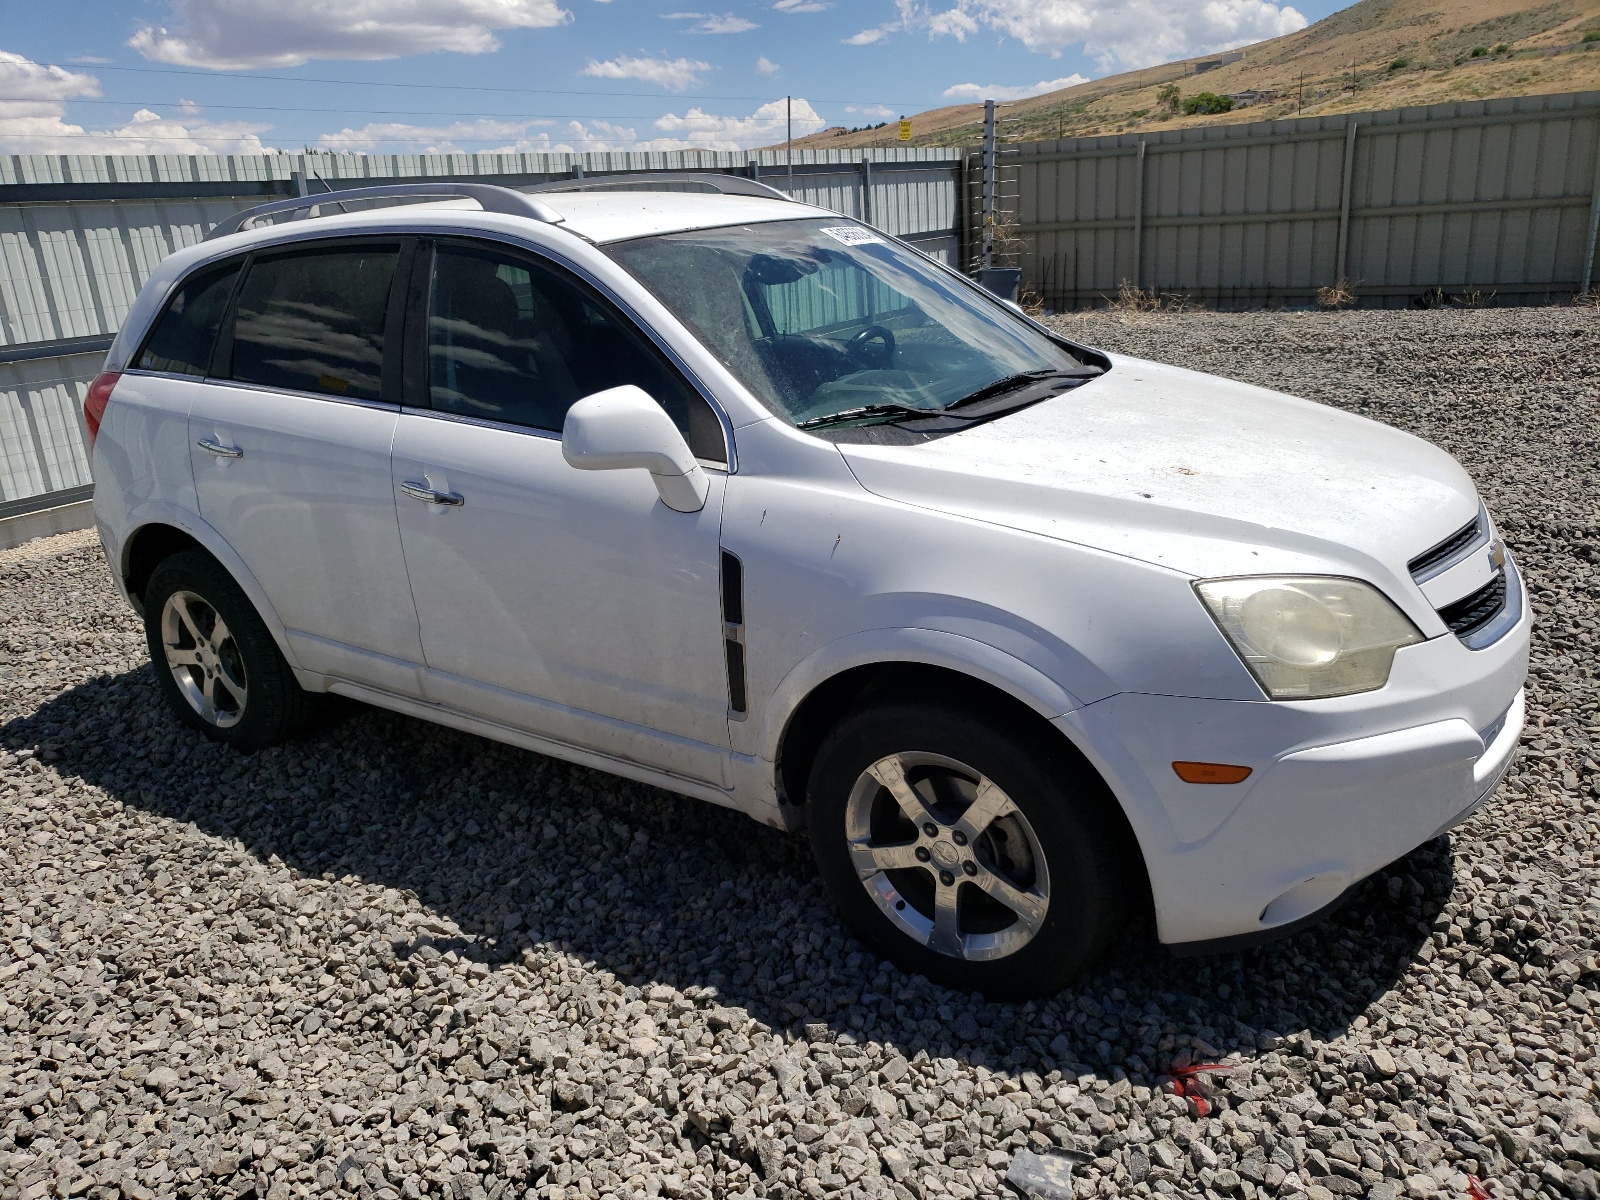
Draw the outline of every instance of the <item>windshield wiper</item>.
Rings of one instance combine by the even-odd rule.
[[[1104,372],[1094,368],[1069,369],[1047,368],[1006,376],[947,405],[944,411],[956,409],[1034,384],[1056,379],[1081,379],[1094,378]]]
[[[925,418],[939,415],[943,409],[924,409],[893,403],[880,403],[852,408],[807,419],[796,423],[797,429],[815,429],[850,421],[883,417],[904,417]]]

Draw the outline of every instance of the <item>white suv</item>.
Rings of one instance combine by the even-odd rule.
[[[893,237],[742,180],[722,178],[513,191],[479,185],[412,185],[265,204],[162,263],[136,302],[88,399],[99,531],[113,572],[148,626],[150,651],[174,712],[205,735],[250,751],[314,723],[319,693],[336,693],[737,808],[772,826],[808,827],[822,875],[860,938],[910,971],[998,998],[1050,993],[1091,960],[1131,912],[1152,906],[1161,940],[1181,950],[1245,944],[1297,928],[1326,911],[1357,881],[1460,821],[1490,793],[1512,760],[1523,721],[1529,622],[1523,587],[1463,469],[1430,444],[1360,417],[1238,383],[1074,346]]]

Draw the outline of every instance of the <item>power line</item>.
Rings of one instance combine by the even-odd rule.
[[[573,95],[599,97],[621,96],[634,98],[706,100],[729,100],[771,102],[771,97],[741,95],[649,92],[645,93],[570,89],[516,88],[482,85],[468,85],[340,79],[325,77],[285,76],[246,72],[181,70],[166,68],[146,68],[93,64],[92,70],[141,74],[172,75],[197,80],[212,78],[252,79],[280,83],[311,83],[341,86],[442,90],[535,95]],[[856,105],[876,104],[898,107],[935,106],[948,102],[937,100],[840,99],[825,98],[807,99],[812,103]]]
[[[657,113],[620,113],[598,116],[593,114],[527,113],[475,113],[432,110],[385,110],[330,107],[206,104],[197,106],[202,110],[253,112],[356,114],[361,115],[446,117],[477,119],[513,119],[529,123],[540,120],[578,119],[583,120],[644,119],[661,115]],[[72,100],[71,104],[90,104],[104,106],[132,106],[148,108],[175,107],[179,102],[168,101],[95,99],[91,100]],[[698,117],[671,115],[677,120],[746,120],[751,118],[729,118],[705,114]],[[38,103],[32,97],[0,97],[0,103]]]

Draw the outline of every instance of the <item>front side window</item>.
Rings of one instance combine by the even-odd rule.
[[[149,334],[134,365],[136,369],[202,377],[207,373],[216,336],[237,276],[239,265],[238,261],[203,269],[188,278],[174,294]]]
[[[698,457],[721,461],[725,456],[720,426],[704,399],[673,371],[628,322],[573,279],[534,260],[483,247],[441,242],[436,248],[429,300],[427,374],[430,406],[437,410],[559,433],[568,409],[582,397],[630,383],[646,391],[670,414]]]
[[[362,400],[381,400],[387,306],[399,252],[396,244],[304,250],[254,260],[240,289],[233,331],[230,376],[240,382]]]
[[[877,406],[935,414],[1007,387],[1058,378],[1078,380],[1100,372],[1026,321],[950,278],[926,258],[864,227],[834,219],[815,218],[667,234],[610,245],[606,250],[668,306],[772,411],[800,425]]]

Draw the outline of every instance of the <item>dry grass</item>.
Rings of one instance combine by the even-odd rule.
[[[1316,302],[1318,307],[1327,310],[1336,310],[1352,307],[1356,303],[1357,295],[1354,284],[1342,275],[1334,284],[1317,289]]]
[[[1125,278],[1121,283],[1115,296],[1106,297],[1107,305],[1111,311],[1129,315],[1151,314],[1158,312],[1177,314],[1188,310],[1190,303],[1187,297],[1170,293],[1164,294],[1155,289],[1143,289]]]

